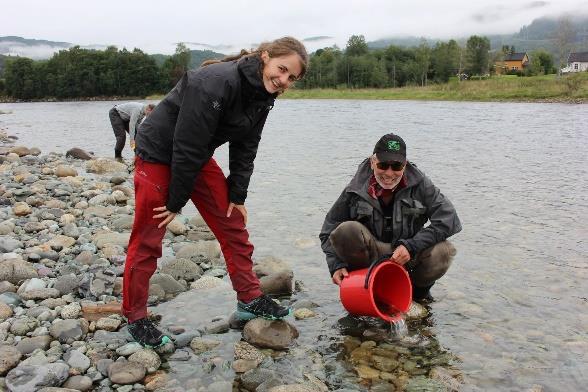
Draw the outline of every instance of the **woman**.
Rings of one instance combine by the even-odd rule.
[[[253,53],[242,51],[240,55],[218,61],[205,62],[201,68],[188,71],[141,125],[136,139],[135,188],[135,215],[125,267],[123,287],[123,313],[128,319],[130,333],[136,341],[145,346],[155,347],[170,341],[146,318],[149,280],[156,269],[156,259],[161,257],[162,241],[166,227],[190,198],[193,202],[221,245],[230,278],[238,299],[237,316],[242,319],[261,317],[279,319],[289,315],[289,309],[279,306],[260,291],[258,279],[252,270],[253,245],[248,241],[248,233],[246,229],[247,213],[244,203],[263,126],[276,97],[287,89],[306,72],[308,56],[304,46],[292,36],[261,44]],[[216,148],[229,141],[229,175],[227,179],[212,157]]]

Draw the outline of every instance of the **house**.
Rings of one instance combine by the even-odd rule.
[[[571,52],[568,58],[567,66],[560,71],[563,73],[580,72],[584,71],[588,71],[588,52]]]
[[[522,71],[529,63],[529,58],[526,52],[521,52],[519,53],[515,53],[505,54],[505,58],[501,61],[497,61],[494,66],[497,74],[501,74],[506,73],[510,71]]]

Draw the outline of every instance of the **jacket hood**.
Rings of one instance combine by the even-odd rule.
[[[262,77],[262,63],[261,58],[257,55],[250,56],[245,56],[238,60],[238,69],[245,86],[243,90],[245,94],[251,94],[253,99],[257,101],[261,101],[273,99],[277,98],[277,94],[270,94],[265,88]]]
[[[355,175],[346,188],[346,192],[351,192],[367,196],[367,192],[369,181],[373,173],[370,164],[370,158],[366,158],[359,166]],[[424,175],[415,165],[408,161],[404,174],[407,180],[407,187],[415,186],[424,179]]]

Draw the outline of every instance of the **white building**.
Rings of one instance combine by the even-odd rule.
[[[588,71],[588,52],[572,52],[569,56],[567,61],[568,65],[560,71],[563,73],[567,73],[576,72]]]

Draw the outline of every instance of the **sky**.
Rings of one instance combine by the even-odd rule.
[[[368,42],[387,37],[412,36],[443,39],[466,37],[473,35],[514,33],[534,19],[545,15],[556,16],[563,14],[588,14],[588,0],[509,1],[505,0],[479,1],[433,0],[409,1],[387,0],[300,0],[296,1],[256,0],[169,1],[104,0],[96,1],[74,0],[4,0],[0,6],[0,35],[68,42],[81,45],[114,45],[131,49],[137,47],[148,53],[171,54],[178,42],[185,42],[192,49],[202,49],[209,45],[211,49],[224,53],[234,52],[240,48],[250,48],[261,42],[288,35],[301,39],[320,36],[329,38],[316,41],[305,41],[310,51],[335,44],[344,48],[349,36],[363,34]]]

